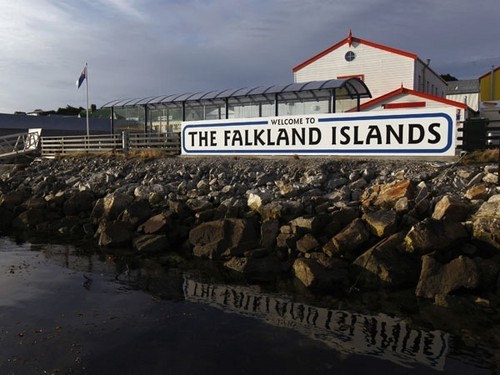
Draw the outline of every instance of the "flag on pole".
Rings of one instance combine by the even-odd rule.
[[[87,73],[87,67],[85,66],[79,78],[76,82],[77,88],[81,88],[80,87],[85,79],[86,79]]]

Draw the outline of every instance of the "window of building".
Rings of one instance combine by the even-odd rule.
[[[345,60],[349,62],[353,61],[354,60],[356,56],[354,52],[352,51],[348,51],[345,55]]]

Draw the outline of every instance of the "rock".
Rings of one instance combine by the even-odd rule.
[[[62,191],[58,191],[58,192],[54,194],[50,193],[45,196],[44,198],[47,203],[48,207],[52,209],[58,209],[62,208],[64,203],[66,199],[66,194]]]
[[[320,244],[316,238],[311,234],[307,233],[301,238],[296,242],[296,249],[301,252],[304,253],[309,253],[314,251],[318,249],[320,245]]]
[[[366,244],[367,244],[371,237],[369,232],[365,225],[361,219],[355,219],[352,223],[335,236],[327,243],[323,247],[323,252],[329,256],[344,257],[351,260],[355,259],[358,255],[359,249]]]
[[[197,213],[208,210],[214,208],[213,204],[207,200],[198,198],[199,199],[188,199],[186,202],[187,207],[192,211],[196,213]]]
[[[133,245],[136,250],[141,253],[148,254],[158,254],[167,251],[169,246],[169,242],[166,235],[156,235],[151,234],[147,235],[143,235],[133,240]]]
[[[464,202],[455,197],[446,195],[442,198],[436,203],[433,214],[432,213],[432,218],[436,220],[449,220],[457,222],[465,221],[470,211],[470,206]]]
[[[151,215],[152,210],[148,201],[144,200],[139,200],[131,203],[122,213],[118,215],[118,220],[130,223],[132,226],[136,227],[141,224],[145,222]]]
[[[138,231],[142,232],[146,234],[157,234],[166,232],[172,222],[172,217],[173,213],[167,210],[166,212],[155,215],[146,220],[143,224],[138,227]]]
[[[407,197],[403,197],[399,199],[398,199],[395,204],[394,207],[395,211],[400,214],[404,214],[409,212],[410,206],[409,201]]]
[[[365,192],[364,197],[363,205],[372,205],[380,207],[392,208],[397,201],[402,198],[405,197],[412,200],[414,193],[414,184],[410,179],[406,179],[401,181],[393,182],[387,184],[379,185],[374,186],[372,194],[367,195]]]
[[[325,236],[333,237],[337,234],[346,226],[359,217],[359,209],[352,207],[343,207],[336,210],[331,213],[327,222],[327,223],[323,229]]]
[[[333,292],[344,292],[347,288],[350,282],[346,266],[340,261],[336,264],[339,265],[338,269],[332,268],[328,268],[313,259],[297,258],[293,264],[293,271],[296,278],[304,285],[308,288],[315,290]]]
[[[495,290],[497,282],[500,272],[500,256],[497,255],[496,257],[487,259],[485,258],[477,257],[473,258],[479,270],[480,278],[480,285],[482,289],[489,290]]]
[[[17,216],[12,222],[12,227],[17,230],[24,230],[35,229],[37,225],[38,225],[44,222],[49,222],[55,218],[53,217],[59,217],[56,215],[50,215],[50,212],[48,210],[41,208],[32,208],[24,211]]]
[[[119,214],[120,214],[133,202],[134,198],[127,194],[118,192],[114,192],[102,198],[97,201],[92,211],[91,216],[92,220],[96,223],[102,220],[106,220],[111,221],[116,220]]]
[[[283,209],[283,205],[278,201],[274,201],[267,204],[261,206],[259,210],[260,213],[263,221],[269,220],[272,219],[279,219],[282,217]]]
[[[465,256],[461,256],[444,265],[440,263],[430,255],[426,255],[422,257],[422,268],[415,293],[419,297],[434,299],[438,295],[446,295],[461,288],[470,289],[476,289],[480,284],[480,277],[477,265],[473,260]]]
[[[303,214],[304,210],[304,208],[303,204],[299,201],[287,201],[282,203],[283,207],[282,216],[282,220],[287,221],[291,220],[298,217]]]
[[[224,263],[224,266],[237,272],[241,273],[254,280],[267,280],[275,274],[282,272],[282,265],[274,256],[267,256],[265,257],[233,257]]]
[[[328,181],[326,188],[329,190],[335,190],[342,186],[343,186],[349,181],[347,178],[343,177],[337,177],[339,178],[335,178]]]
[[[191,217],[193,214],[192,210],[188,207],[186,203],[181,201],[175,200],[169,200],[168,203],[168,208],[172,213],[176,214],[179,219],[183,219],[189,217]]]
[[[397,228],[397,216],[395,211],[386,209],[380,209],[374,211],[365,213],[362,218],[367,225],[371,232],[375,235],[381,238],[387,237],[395,232]]]
[[[63,211],[66,216],[76,216],[81,213],[91,212],[94,206],[94,202],[95,198],[93,192],[86,190],[77,192],[70,196],[64,203],[63,207]]]
[[[276,248],[281,250],[288,249],[295,249],[296,247],[296,243],[300,237],[298,234],[290,233],[279,233],[277,237],[276,238]]]
[[[247,202],[247,206],[252,210],[257,211],[264,205],[268,203],[272,200],[272,196],[269,192],[265,191],[266,192],[260,192],[254,191],[249,194]]]
[[[475,185],[467,190],[464,196],[470,200],[487,200],[489,196],[488,190],[484,184],[478,184],[480,185]]]
[[[500,249],[500,193],[489,198],[487,202],[483,203],[479,209],[475,214],[473,218],[473,236],[475,240],[481,241],[497,249]]]
[[[158,196],[162,196],[165,194],[165,190],[163,186],[160,184],[153,184],[151,185],[144,185],[138,186],[134,189],[133,194],[133,195],[136,199],[149,201],[152,197]]]
[[[18,190],[10,191],[0,195],[0,206],[5,208],[11,210],[25,202],[31,196],[31,192],[26,189],[22,189]]]
[[[115,221],[111,222],[101,221],[101,225],[98,231],[99,235],[99,239],[98,242],[99,246],[113,248],[126,247],[130,245],[132,237],[131,233],[133,229],[129,223],[119,221]]]
[[[275,219],[269,219],[262,222],[260,232],[261,239],[260,243],[263,248],[268,249],[272,249],[276,244],[276,239],[279,233],[279,220]]]
[[[418,280],[420,269],[420,262],[413,257],[400,251],[404,242],[405,232],[399,232],[383,240],[376,244],[356,259],[353,263],[353,268],[358,281],[358,285],[364,288],[374,288],[378,287],[393,288],[415,285]]]
[[[278,180],[278,181],[275,182],[275,184],[278,188],[281,195],[284,197],[288,198],[297,196],[298,192],[298,187],[292,184],[288,184]]]
[[[491,184],[498,184],[498,174],[492,173],[486,173],[486,174],[482,179],[482,181]]]
[[[135,248],[165,258],[164,250],[168,244],[207,258],[228,260],[228,267],[248,275],[274,269],[276,257],[282,261],[281,269],[289,269],[295,261],[298,275],[300,269],[314,271],[310,279],[305,272],[299,277],[307,285],[330,291],[349,283],[348,265],[351,261],[352,276],[360,276],[358,287],[397,287],[416,286],[421,255],[433,252],[434,260],[445,266],[460,255],[473,258],[480,276],[479,287],[497,302],[500,288],[498,259],[493,255],[498,251],[499,215],[494,196],[483,202],[498,189],[491,174],[498,174],[498,165],[469,165],[453,163],[453,173],[450,164],[408,160],[379,160],[375,161],[303,158],[271,158],[254,159],[239,157],[125,159],[93,156],[88,158],[65,158],[38,161],[9,172],[0,179],[0,215],[3,219],[0,230],[10,231],[14,219],[21,230],[35,230],[94,238],[102,246]],[[399,227],[412,229],[405,233],[391,234]],[[77,198],[76,190],[85,190]]]
[[[351,182],[348,186],[351,190],[360,189],[362,189],[367,186],[368,182],[363,178],[360,178],[355,181]]]
[[[464,226],[459,223],[450,221],[440,221],[429,218],[427,218],[413,226],[405,237],[406,251],[420,255],[426,254],[438,250],[444,250],[456,245],[467,241],[470,237]]]
[[[197,256],[212,259],[222,259],[230,257],[243,255],[246,250],[258,247],[259,243],[259,237],[253,222],[245,219],[224,219],[203,223],[189,231],[189,240],[193,247],[193,254]]]
[[[311,233],[315,234],[319,232],[322,228],[325,221],[325,217],[318,215],[313,215],[309,216],[301,216],[294,219],[290,221],[290,224],[292,229],[292,233],[303,234],[307,233]]]

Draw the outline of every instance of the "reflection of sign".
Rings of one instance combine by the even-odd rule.
[[[454,109],[430,109],[407,111],[388,111],[372,113],[348,113],[264,118],[184,122],[182,126],[182,154],[205,154],[262,154],[289,155],[293,154],[322,155],[441,155],[455,156],[455,129],[456,121]]]
[[[448,349],[449,334],[439,331],[425,331],[413,329],[401,320],[382,314],[372,316],[340,310],[332,310],[299,303],[280,297],[262,294],[255,290],[249,288],[201,283],[190,279],[186,275],[183,288],[186,300],[208,304],[230,312],[261,319],[273,325],[291,328],[326,344],[343,353],[373,356],[407,367],[417,364],[425,365],[443,371]]]

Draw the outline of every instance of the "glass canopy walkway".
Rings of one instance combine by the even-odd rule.
[[[167,95],[135,99],[115,100],[104,104],[102,108],[110,109],[113,132],[118,132],[126,130],[164,133],[179,132],[181,123],[187,121],[230,119],[332,113],[359,110],[361,98],[371,98],[371,93],[363,81],[358,78],[342,79],[296,83],[285,85],[262,86],[251,88],[245,88]]]

